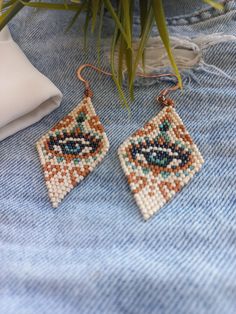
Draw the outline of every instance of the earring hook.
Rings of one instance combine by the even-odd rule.
[[[150,78],[170,77],[175,77],[177,81],[176,85],[167,88],[160,91],[160,92],[156,99],[159,102],[163,105],[168,106],[174,106],[174,101],[170,98],[165,97],[167,96],[167,95],[170,91],[174,91],[180,88],[180,83],[179,85],[178,79],[176,75],[171,73],[161,74],[149,74],[137,73],[137,76],[141,77]]]
[[[167,88],[162,90],[157,97],[157,99],[161,104],[169,106],[174,106],[174,101],[170,98],[166,98],[167,94],[171,91],[174,91],[180,88],[180,87],[177,76],[176,75],[171,73],[161,74],[145,74],[137,72],[139,73],[135,74],[139,77],[150,78],[171,77],[174,77],[178,80],[175,86]],[[87,67],[89,67],[99,72],[108,76],[112,76],[112,73],[108,72],[97,67],[91,64],[83,64],[77,69],[76,73],[79,80],[84,83],[85,87],[85,89],[84,93],[86,97],[90,97],[90,99],[93,95],[93,94],[92,90],[91,90],[89,81],[84,78],[81,73]]]
[[[108,76],[112,76],[112,74],[97,67],[91,64],[82,64],[77,70],[77,76],[80,81],[84,83],[85,87],[85,89],[84,93],[86,97],[90,97],[90,99],[93,95],[93,93],[90,87],[90,84],[88,80],[84,79],[84,77],[82,77],[82,71],[87,67],[89,67],[97,71],[98,72],[102,73]]]

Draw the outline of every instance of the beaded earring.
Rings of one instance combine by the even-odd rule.
[[[45,180],[52,206],[56,208],[68,193],[93,170],[99,164],[106,154],[109,148],[109,143],[103,127],[93,107],[91,100],[93,94],[89,86],[89,82],[83,79],[80,72],[87,66],[94,67],[86,64],[80,67],[77,71],[78,78],[85,84],[84,98],[75,109],[66,116],[60,121],[46,134],[38,141],[36,145],[44,173]]]
[[[125,141],[119,148],[118,153],[122,166],[137,204],[140,209],[144,219],[147,220],[152,216],[162,207],[177,193],[181,190],[200,169],[204,161],[197,147],[190,136],[181,119],[174,108],[174,103],[172,99],[165,97],[170,90],[175,90],[179,88],[178,84],[171,88],[163,90],[157,98],[157,99],[164,107],[159,114],[148,122]],[[150,76],[140,75],[147,77],[176,76],[171,74],[163,74],[155,76]]]
[[[118,153],[122,167],[128,180],[131,190],[145,220],[149,219],[153,215],[171,199],[175,194],[181,190],[200,169],[204,161],[198,149],[186,129],[181,119],[174,108],[174,101],[167,97],[168,92],[179,89],[178,82],[175,86],[161,91],[157,99],[164,107],[160,113],[126,140],[119,148]],[[92,105],[91,99],[93,95],[88,81],[81,76],[81,72],[85,67],[89,67],[108,76],[113,76],[108,72],[104,71],[90,64],[83,64],[77,71],[77,76],[85,85],[85,97],[78,106],[58,123],[45,135],[37,143],[37,148],[43,168],[46,184],[53,207],[57,207],[67,194],[101,162],[109,148],[109,143],[101,123]],[[174,74],[147,75],[138,73],[139,77],[155,78],[171,76],[176,78]]]

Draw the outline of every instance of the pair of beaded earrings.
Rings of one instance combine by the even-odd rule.
[[[193,142],[181,119],[174,109],[174,101],[166,97],[168,91],[179,89],[179,84],[175,86],[161,91],[157,99],[164,107],[159,114],[152,119],[142,128],[137,131],[124,142],[119,148],[118,153],[120,161],[137,204],[145,220],[149,218],[170,200],[177,192],[181,190],[201,167],[204,161],[197,147]],[[37,148],[43,168],[46,183],[52,206],[56,208],[68,193],[98,165],[109,150],[109,142],[102,125],[93,107],[91,100],[93,95],[88,82],[80,74],[85,67],[90,67],[104,74],[111,76],[111,74],[89,64],[83,64],[77,71],[77,76],[85,85],[85,96],[79,105],[59,122],[45,135],[37,143]],[[145,75],[141,74],[138,76],[153,77],[176,76],[172,74]]]

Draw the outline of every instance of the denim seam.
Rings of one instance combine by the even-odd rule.
[[[215,9],[212,7],[206,9],[202,9],[192,14],[173,17],[171,18],[167,18],[167,24],[171,26],[188,25],[194,24],[208,20],[212,19],[219,16],[225,15],[229,12],[236,10],[236,4],[235,0],[226,0],[222,2],[223,6],[223,10],[222,11]]]
[[[204,9],[202,9],[190,14],[183,15],[166,18],[167,25],[172,26],[188,25],[197,24],[197,23],[212,19],[220,16],[225,15],[230,12],[236,10],[236,4],[235,0],[223,0],[225,1],[221,2],[223,6],[223,10],[221,11],[211,7]],[[139,16],[134,16],[133,19],[133,24],[136,25],[140,25],[140,20]],[[106,18],[110,19],[111,21],[111,17],[107,15]]]

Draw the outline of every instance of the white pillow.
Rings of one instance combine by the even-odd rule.
[[[62,98],[62,94],[56,86],[46,77],[42,74],[32,65],[16,43],[13,40],[7,27],[5,27],[0,33],[0,140],[1,140],[38,121],[46,115],[50,113],[59,106]]]

